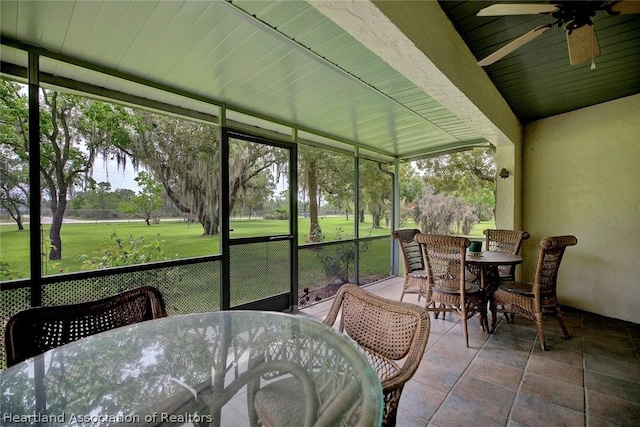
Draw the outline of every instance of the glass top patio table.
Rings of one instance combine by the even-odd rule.
[[[118,424],[155,425],[206,424],[226,426],[245,426],[254,417],[252,397],[260,383],[294,376],[302,384],[305,391],[293,405],[312,408],[311,425],[339,425],[380,426],[384,407],[379,377],[356,343],[328,326],[311,319],[282,313],[250,311],[222,311],[169,317],[139,323],[105,332],[59,347],[9,368],[0,374],[0,424],[17,425],[25,422],[55,425],[109,425]]]

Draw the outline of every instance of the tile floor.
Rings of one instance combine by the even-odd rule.
[[[446,320],[431,318],[431,329],[426,351],[416,374],[406,385],[401,398],[397,426],[402,427],[425,426],[587,426],[640,426],[640,326],[590,313],[565,310],[565,321],[573,338],[564,341],[558,322],[551,317],[545,323],[548,351],[542,352],[534,323],[518,316],[513,325],[501,320],[493,334],[482,333],[476,318],[469,321],[470,347],[465,346],[460,322],[449,313]],[[365,288],[379,295],[398,300],[401,293],[402,278],[394,278]],[[323,320],[332,301],[326,301],[300,310],[299,314]],[[404,300],[418,303],[414,295],[407,295]]]

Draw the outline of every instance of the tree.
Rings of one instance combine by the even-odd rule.
[[[121,203],[130,200],[136,193],[129,189],[118,189],[111,191],[111,184],[107,182],[99,182],[101,183],[92,184],[87,191],[75,191],[69,201],[67,215],[85,218],[98,219],[106,219],[123,217],[118,210]]]
[[[330,160],[326,165],[326,169],[322,175],[326,178],[322,183],[322,193],[329,204],[345,212],[346,219],[349,220],[349,212],[353,211],[354,199],[354,159],[348,156],[326,152]]]
[[[29,188],[28,155],[27,151],[28,143],[28,129],[27,98],[21,91],[21,85],[0,78],[0,204],[15,221],[19,231],[24,229],[23,222],[22,209],[29,207]]]
[[[307,146],[299,146],[298,172],[300,189],[308,194],[310,223],[309,240],[313,242],[321,241],[323,237],[318,211],[320,198],[324,197],[335,206],[348,212],[353,200],[353,158],[319,149]]]
[[[144,124],[144,128],[127,148],[127,153],[150,171],[162,184],[168,196],[180,211],[194,216],[203,225],[203,235],[214,235],[220,233],[219,202],[220,196],[219,167],[220,145],[217,129],[209,125],[138,111],[136,113]],[[285,162],[283,150],[262,144],[233,140],[230,143],[229,213],[233,214],[240,193],[261,173],[270,173],[270,169],[274,166],[280,167]]]
[[[495,208],[495,187],[496,173],[493,147],[488,149],[475,149],[419,161],[415,164],[423,173],[425,185],[431,187],[438,193],[443,193],[461,198],[475,207],[475,214],[481,218],[485,209]]]
[[[75,188],[89,181],[93,160],[98,153],[105,155],[116,152],[115,146],[126,146],[130,133],[126,110],[122,107],[106,104],[69,94],[41,89],[40,94],[40,174],[42,181],[42,190],[41,201],[46,201],[51,211],[52,221],[49,236],[50,245],[49,260],[61,260],[63,248],[60,232],[63,219],[71,193]],[[29,157],[27,100],[19,84],[3,80],[0,84],[0,94],[2,101],[2,144],[8,148],[13,156],[26,164]],[[10,170],[14,172],[21,167],[18,163]]]
[[[416,203],[412,212],[415,220],[419,225],[423,233],[434,234],[451,234],[457,231],[462,234],[469,234],[473,225],[477,220],[473,213],[467,204],[463,202],[460,198],[449,196],[427,189],[423,195]]]
[[[9,214],[16,223],[19,231],[24,230],[23,219],[23,209],[28,208],[29,202],[28,170],[25,164],[10,153],[5,152],[4,148],[0,147],[0,204]]]
[[[361,207],[360,222],[364,222],[364,215],[363,211],[365,206],[372,216],[372,228],[381,228],[381,221],[384,219],[388,220],[390,217],[390,212],[392,189],[392,181],[390,176],[380,170],[378,163],[367,160],[362,160],[359,165],[360,181],[360,199]]]
[[[43,189],[46,193],[52,215],[51,227],[49,235],[50,245],[49,260],[61,260],[63,247],[60,235],[64,214],[67,206],[69,192],[72,187],[81,183],[82,179],[92,166],[89,158],[81,145],[82,137],[74,120],[80,114],[79,105],[81,101],[80,97],[41,89],[41,97],[43,102],[41,113],[41,163],[40,172],[43,179]]]
[[[263,211],[265,204],[269,199],[269,196],[272,195],[276,187],[272,174],[267,171],[262,171],[249,181],[244,188],[240,190],[236,200],[236,205],[241,208],[235,211],[240,211],[244,214],[246,212],[251,220],[252,214]]]
[[[147,225],[149,225],[153,212],[162,207],[163,202],[162,197],[163,189],[162,184],[157,181],[148,173],[143,171],[138,173],[135,179],[141,189],[138,195],[133,196],[127,201],[122,201],[118,209],[122,212],[144,219]]]
[[[94,159],[99,152],[105,155],[116,150],[115,146],[126,146],[130,138],[129,117],[127,111],[122,107],[91,100],[74,95],[41,89],[42,102],[41,119],[41,176],[52,214],[52,221],[49,236],[51,248],[49,255],[49,260],[59,260],[62,256],[62,242],[60,233],[71,190],[76,186],[80,186],[89,180]]]
[[[399,197],[402,202],[409,204],[417,200],[424,192],[424,182],[418,174],[416,170],[411,163],[404,163],[399,165],[399,189],[400,193]]]
[[[320,242],[323,238],[323,234],[319,222],[318,209],[319,187],[319,178],[323,152],[320,150],[305,146],[301,146],[299,152],[299,158],[298,162],[299,170],[299,184],[307,191],[309,202],[309,216],[310,220],[309,239],[312,242]]]

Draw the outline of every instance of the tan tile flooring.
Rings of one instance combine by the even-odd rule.
[[[640,325],[579,311],[565,310],[565,319],[572,338],[565,341],[555,318],[545,320],[548,351],[541,351],[534,323],[518,316],[513,325],[501,320],[493,334],[482,333],[476,318],[469,321],[470,347],[466,349],[460,322],[448,313],[446,320],[431,318],[431,329],[426,351],[417,372],[405,387],[401,398],[397,425],[401,427],[430,426],[640,426]],[[400,299],[402,279],[394,278],[365,288],[389,299]],[[323,320],[328,311],[331,300],[301,309],[299,314]],[[405,301],[418,303],[414,295],[407,295]]]

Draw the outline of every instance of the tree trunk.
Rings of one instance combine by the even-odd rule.
[[[54,209],[52,205],[52,222],[49,235],[50,245],[49,260],[62,260],[62,241],[60,236],[60,232],[66,207],[66,189],[61,189],[60,195],[65,190],[65,195],[60,197]]]
[[[12,218],[16,223],[19,231],[25,230],[24,229],[23,222],[23,218],[18,205],[12,202],[8,202],[7,201],[7,205],[3,204],[3,206],[9,213]],[[8,204],[10,203],[10,207]]]
[[[198,212],[198,217],[199,221],[203,227],[203,236],[211,236],[219,234],[219,215],[209,215],[203,208]]]
[[[309,213],[310,219],[309,240],[312,242],[318,242],[322,240],[322,232],[319,224],[318,215],[318,193],[317,164],[315,160],[311,160],[308,164],[307,169],[307,176],[309,200]]]
[[[219,217],[217,209],[215,210],[215,214],[211,216],[206,212],[205,206],[201,206],[195,214],[197,216],[198,222],[203,226],[203,235],[207,236],[216,235],[219,233]],[[190,219],[194,213],[193,210],[183,204],[176,193],[171,188],[167,183],[163,181],[163,185],[168,196],[175,206],[182,212],[189,214]],[[213,195],[212,198],[218,197],[217,195]]]
[[[380,223],[381,215],[377,214],[373,214],[375,215],[372,215],[372,228],[375,229],[379,229],[380,227]]]

